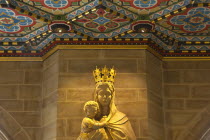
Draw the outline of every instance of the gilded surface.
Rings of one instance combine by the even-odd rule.
[[[109,70],[105,67],[100,72],[100,69],[96,69],[93,74],[96,82],[95,96],[95,100],[98,104],[99,109],[93,113],[92,117],[89,117],[87,111],[86,112],[86,120],[83,119],[81,133],[83,136],[84,128],[84,124],[91,124],[93,125],[89,125],[89,128],[93,129],[91,130],[93,131],[88,131],[83,138],[81,136],[77,139],[80,140],[136,140],[136,137],[129,121],[127,116],[123,113],[119,111],[116,107],[114,100],[115,96],[115,91],[113,83],[115,75],[116,74],[114,70],[114,69]],[[99,125],[97,126],[95,128],[95,125]],[[98,77],[100,74],[100,78]]]

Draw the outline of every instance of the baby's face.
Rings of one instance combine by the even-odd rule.
[[[95,106],[91,106],[87,108],[87,116],[91,118],[94,118],[97,113],[97,107]]]

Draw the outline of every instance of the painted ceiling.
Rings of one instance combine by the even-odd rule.
[[[25,56],[36,57],[41,57],[54,48],[59,45],[89,45],[90,47],[94,45],[136,45],[136,47],[143,45],[148,45],[150,50],[164,57],[180,57],[197,56],[201,57],[206,56],[210,56],[210,0],[0,0],[0,57],[11,57],[16,56],[21,57]]]

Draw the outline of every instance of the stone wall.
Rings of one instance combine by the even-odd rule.
[[[164,140],[164,125],[163,104],[162,85],[162,61],[150,53],[148,51],[146,54],[146,58],[147,78],[147,87],[148,93],[147,97],[148,103],[148,131],[149,133],[148,134],[151,140]]]
[[[82,119],[85,115],[83,112],[83,106],[85,102],[90,100],[94,100],[93,94],[95,86],[94,79],[92,75],[92,71],[97,67],[95,66],[102,67],[106,66],[109,67],[115,66],[117,73],[115,85],[116,91],[116,104],[118,109],[127,115],[130,120],[133,127],[138,140],[142,140],[148,137],[147,120],[148,115],[147,108],[147,90],[146,83],[145,50],[79,50],[66,50],[64,51],[60,51],[59,68],[59,92],[58,111],[57,140],[75,140],[78,136],[80,132],[80,127]]]
[[[165,113],[164,111],[166,126],[166,134],[167,140],[199,140],[209,128],[210,124],[210,116],[209,112],[210,108],[209,106],[210,100],[210,77],[209,79],[210,71],[210,61],[173,61],[171,62],[164,62],[163,69],[164,67],[164,97]]]
[[[95,83],[92,74],[92,72],[95,66],[102,67],[106,65],[109,67],[115,66],[117,73],[115,85],[116,93],[116,97],[115,101],[118,109],[127,115],[130,120],[138,140],[208,140],[210,134],[209,130],[210,122],[210,81],[209,77],[210,69],[210,62],[206,61],[165,61],[163,62],[145,50],[63,50],[58,51],[43,62],[0,62],[0,70],[1,74],[0,79],[0,130],[12,140],[74,140],[79,136],[81,121],[85,115],[83,112],[83,106],[86,101],[93,100],[93,95],[95,87]]]
[[[42,124],[43,140],[56,140],[57,130],[56,132],[57,122],[57,109],[58,91],[58,84],[59,66],[59,52],[56,52],[56,53],[52,55],[47,59],[43,62],[43,89],[42,94],[43,92],[42,112]]]
[[[42,96],[42,62],[0,62],[0,71],[1,73],[0,80],[0,127],[1,131],[7,135],[10,139],[19,140],[41,140],[40,126],[41,128],[41,114],[40,112]]]

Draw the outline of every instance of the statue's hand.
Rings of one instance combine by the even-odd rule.
[[[103,116],[100,121],[101,122],[107,121],[107,116]]]

